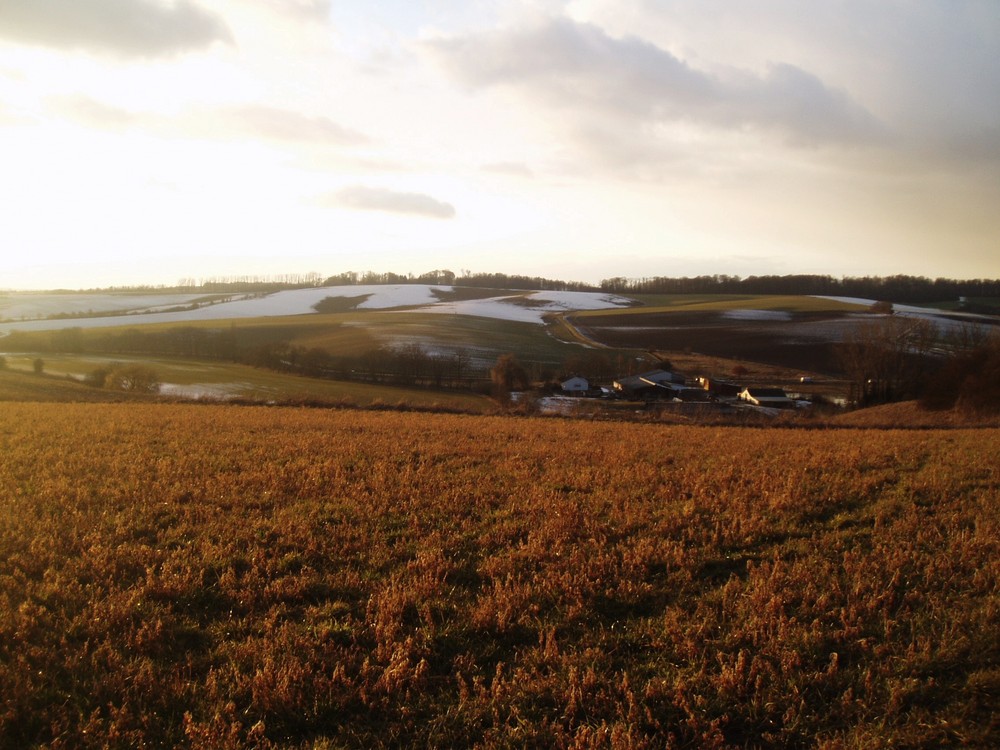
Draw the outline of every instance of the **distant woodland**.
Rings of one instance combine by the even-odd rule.
[[[533,276],[475,272],[464,270],[458,274],[447,269],[430,271],[419,275],[368,271],[361,273],[350,271],[324,278],[315,273],[267,277],[247,276],[216,277],[200,280],[192,278],[182,279],[176,287],[116,287],[107,291],[194,291],[208,293],[266,293],[290,289],[340,285],[415,284],[451,285],[508,290],[540,290],[602,292],[637,295],[648,294],[771,294],[822,295],[856,297],[906,304],[968,301],[967,307],[974,307],[977,298],[1000,298],[1000,279],[981,279],[963,280],[903,275],[851,277],[835,277],[827,275],[767,275],[742,277],[731,275],[706,275],[691,277],[654,276],[637,278],[617,277],[602,280],[598,285]]]

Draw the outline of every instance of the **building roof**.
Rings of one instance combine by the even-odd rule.
[[[621,389],[628,390],[649,387],[665,387],[670,383],[674,382],[677,377],[674,373],[660,369],[620,378],[615,381],[615,386]]]

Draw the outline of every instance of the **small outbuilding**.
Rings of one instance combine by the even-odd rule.
[[[580,395],[584,395],[589,391],[590,387],[589,381],[585,378],[580,376],[574,376],[560,383],[562,391],[567,394]]]

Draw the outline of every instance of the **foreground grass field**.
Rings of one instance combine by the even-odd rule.
[[[0,747],[186,747],[205,748],[464,747],[993,747],[1000,743],[1000,554],[1000,430],[881,431],[708,428],[489,417],[162,404],[1,404],[0,411]]]

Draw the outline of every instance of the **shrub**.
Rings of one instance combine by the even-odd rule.
[[[127,365],[113,369],[107,374],[104,384],[106,388],[127,392],[146,393],[158,393],[160,382],[156,373],[151,368],[141,365]]]
[[[82,381],[87,385],[97,388],[102,388],[104,386],[109,374],[111,373],[111,369],[106,367],[98,367],[86,375]]]

